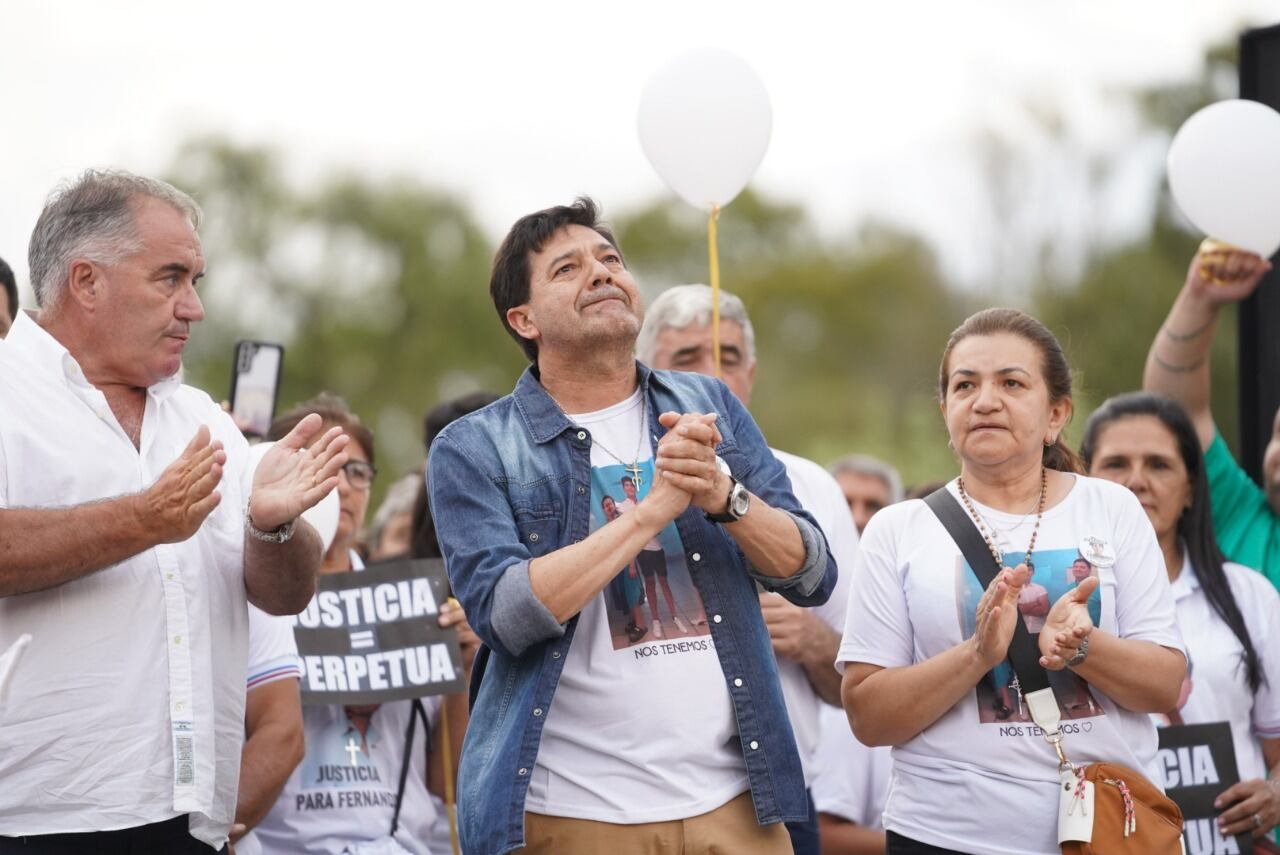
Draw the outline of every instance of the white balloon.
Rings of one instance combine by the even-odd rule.
[[[762,81],[745,61],[729,51],[707,48],[683,54],[660,68],[647,82],[641,96],[638,113],[638,131],[643,152],[664,181],[688,203],[703,209],[726,205],[741,192],[758,167],[768,147],[773,122],[769,97]]]
[[[302,516],[319,534],[323,545],[322,554],[328,551],[335,537],[340,514],[338,492],[335,488],[313,507],[303,512]],[[275,442],[260,442],[250,447],[249,466],[255,470],[269,449],[273,446]]]
[[[1205,107],[1190,117],[1176,133],[1169,151],[1167,163],[1170,188],[1180,208],[1195,226],[1210,236],[1268,258],[1280,248],[1280,113],[1261,103],[1245,100],[1227,100]]]

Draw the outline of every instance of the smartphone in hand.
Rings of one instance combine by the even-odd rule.
[[[247,436],[261,438],[266,435],[274,418],[283,362],[284,349],[281,344],[255,341],[238,341],[234,349],[230,399],[232,416]]]

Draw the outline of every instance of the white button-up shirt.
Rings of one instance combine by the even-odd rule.
[[[234,813],[244,721],[248,619],[244,574],[244,516],[251,481],[247,443],[210,397],[173,377],[148,388],[139,449],[118,424],[103,394],[86,381],[73,356],[25,313],[20,313],[7,339],[0,343],[0,507],[63,508],[139,492],[153,484],[204,423],[227,451],[219,505],[192,538],[180,543],[159,545],[118,564],[49,590],[0,598],[0,651],[25,632],[33,638],[13,675],[9,697],[0,714],[0,836],[121,829],[190,814],[191,835],[217,849],[224,844]]]

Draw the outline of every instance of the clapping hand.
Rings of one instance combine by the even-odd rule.
[[[349,460],[344,450],[349,440],[340,427],[333,427],[317,440],[313,442],[322,425],[322,417],[313,413],[304,417],[290,433],[273,445],[255,470],[250,505],[253,526],[264,531],[273,531],[295,519],[304,511],[315,505],[337,486],[339,469]]]
[[[148,523],[160,536],[160,542],[173,543],[184,541],[192,536],[221,500],[215,489],[220,481],[226,459],[226,454],[220,441],[211,441],[209,428],[202,425],[180,456],[163,471],[157,481],[140,496]]]
[[[1026,564],[1021,564],[1014,568],[1003,568],[984,592],[977,606],[975,615],[976,629],[971,641],[980,659],[989,668],[994,667],[1005,658],[1014,633],[1016,623],[1020,618],[1017,607],[1019,595],[1032,575]]]
[[[723,512],[728,501],[729,485],[728,478],[719,470],[714,449],[722,437],[716,425],[717,414],[665,412],[659,416],[659,423],[669,430],[658,444],[655,466],[658,481],[668,481],[689,495],[691,503],[705,511],[713,513]]]
[[[1050,610],[1039,636],[1039,643],[1041,655],[1040,664],[1048,670],[1061,670],[1066,667],[1066,662],[1074,656],[1083,640],[1093,631],[1094,626],[1088,611],[1088,600],[1099,584],[1098,576],[1087,578],[1076,587],[1060,597]]]

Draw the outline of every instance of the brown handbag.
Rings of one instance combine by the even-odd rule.
[[[1178,806],[1138,772],[1117,764],[1100,762],[1090,764],[1082,770],[1084,779],[1094,784],[1094,816],[1092,840],[1087,843],[1070,841],[1061,843],[1062,855],[1181,855],[1183,818]]]

